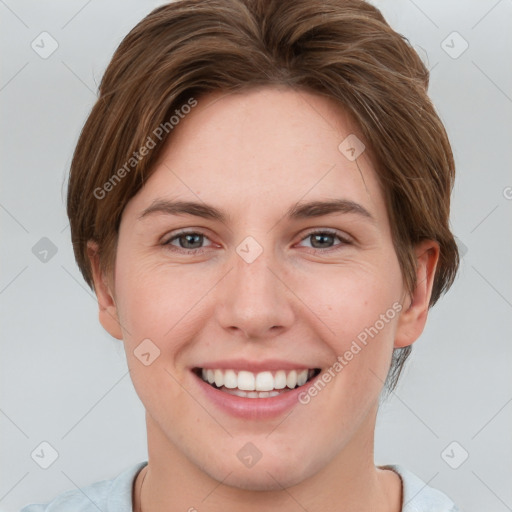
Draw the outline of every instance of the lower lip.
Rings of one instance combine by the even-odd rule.
[[[299,395],[309,388],[315,381],[318,375],[313,378],[304,385],[294,389],[281,393],[277,396],[262,398],[249,398],[236,396],[219,390],[204,381],[192,371],[191,373],[206,397],[218,407],[229,414],[240,418],[257,420],[274,418],[279,416],[286,412],[295,405],[300,405],[299,399]]]

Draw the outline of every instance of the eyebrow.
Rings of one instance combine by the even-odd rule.
[[[374,222],[375,220],[371,213],[361,205],[355,202],[344,199],[334,199],[322,201],[318,200],[304,203],[297,203],[288,209],[284,217],[293,220],[312,218],[333,214],[355,214]],[[190,215],[208,219],[217,220],[224,223],[231,217],[222,210],[210,205],[203,203],[191,201],[173,201],[161,199],[157,199],[147,208],[142,213],[139,217],[139,220],[153,214],[182,215]]]

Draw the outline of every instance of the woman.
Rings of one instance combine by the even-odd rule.
[[[406,40],[390,28],[377,9],[362,1],[319,1],[183,0],[155,9],[124,38],[104,75],[98,99],[81,133],[71,167],[67,205],[76,259],[85,279],[98,297],[100,323],[113,337],[123,340],[132,381],[146,411],[148,459],[111,480],[61,495],[51,504],[26,506],[24,512],[74,510],[137,511],[298,510],[457,511],[452,501],[399,465],[376,467],[372,456],[375,424],[380,392],[394,388],[411,346],[423,330],[429,309],[452,283],[458,266],[458,251],[449,227],[450,194],[454,178],[454,163],[446,132],[427,95],[428,72]]]

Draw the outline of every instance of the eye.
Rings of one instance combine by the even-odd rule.
[[[203,244],[205,240],[210,240],[202,232],[191,232],[183,231],[176,234],[163,243],[163,245],[167,246],[174,251],[188,253],[195,253],[200,252],[200,249],[204,249]]]
[[[204,233],[195,231],[183,231],[173,235],[161,244],[178,253],[191,254],[199,254],[203,252],[214,245]],[[323,229],[310,232],[300,241],[303,242],[310,239],[311,243],[310,248],[314,251],[326,252],[330,250],[335,250],[351,243],[348,237],[342,235],[334,230]],[[210,242],[207,246],[203,245],[206,241]],[[336,238],[340,243],[336,244]]]
[[[310,239],[311,241],[311,245],[310,247],[316,250],[328,249],[332,249],[336,250],[337,247],[347,245],[351,243],[348,238],[343,236],[336,231],[323,229],[324,230],[317,230],[309,233],[300,241],[304,241]],[[341,243],[332,245],[337,238]]]

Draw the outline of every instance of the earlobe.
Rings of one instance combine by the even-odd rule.
[[[99,320],[101,324],[108,333],[115,338],[122,340],[122,333],[118,317],[117,307],[115,302],[113,293],[106,277],[100,267],[99,251],[97,243],[90,241],[87,244],[87,250],[93,274],[94,288],[97,297],[99,309]]]
[[[439,246],[436,241],[426,240],[418,245],[415,249],[417,265],[416,272],[416,287],[404,303],[404,308],[401,313],[396,332],[394,346],[396,348],[401,348],[412,344],[421,334],[424,328],[428,314],[429,306],[436,268],[439,258]]]

